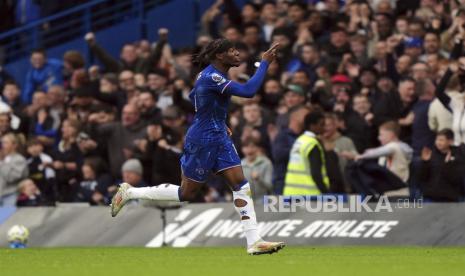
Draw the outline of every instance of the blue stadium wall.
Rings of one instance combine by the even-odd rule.
[[[169,36],[172,48],[177,48],[194,45],[199,25],[200,18],[204,11],[214,3],[214,0],[173,0],[169,2],[146,11],[147,14],[145,32],[150,42],[158,40],[157,30],[162,27],[169,28],[170,32]],[[130,19],[103,30],[96,32],[97,42],[106,49],[115,57],[119,57],[119,51],[124,43],[132,42],[143,38],[143,34],[140,26],[140,22],[137,17],[136,19]],[[68,50],[77,50],[88,55],[88,47],[82,36],[71,41],[46,49],[48,57],[61,59],[64,53]],[[6,70],[22,85],[29,65],[29,57],[24,57],[15,61],[5,65]],[[242,5],[246,0],[236,0],[237,5]]]

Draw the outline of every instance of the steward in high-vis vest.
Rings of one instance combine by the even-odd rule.
[[[318,140],[316,136],[321,134],[324,130],[325,119],[323,114],[319,112],[312,112],[306,116],[304,124],[306,130],[302,135],[298,137],[291,150],[285,180],[284,195],[317,195],[329,192],[330,183],[327,175],[325,158],[323,145]]]

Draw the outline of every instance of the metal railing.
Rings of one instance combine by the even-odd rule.
[[[87,3],[76,6],[56,14],[28,23],[27,24],[5,32],[0,33],[0,45],[2,56],[0,56],[0,64],[5,64],[30,54],[31,50],[38,48],[47,48],[52,46],[56,46],[76,38],[81,37],[86,33],[91,31],[95,32],[130,19],[138,19],[142,37],[140,38],[145,38],[145,11],[151,9],[160,4],[168,2],[170,0],[92,0]]]

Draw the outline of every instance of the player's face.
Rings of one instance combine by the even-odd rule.
[[[229,66],[232,67],[236,67],[240,65],[241,63],[240,52],[235,48],[230,48],[223,56],[223,60],[222,60],[224,64]]]

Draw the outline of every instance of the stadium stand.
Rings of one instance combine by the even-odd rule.
[[[247,100],[235,98],[228,118],[234,144],[240,152],[247,175],[258,196],[283,193],[290,150],[295,140],[304,130],[304,117],[308,112],[321,111],[325,113],[325,131],[319,138],[325,150],[325,165],[330,182],[329,193],[401,196],[436,201],[464,202],[465,194],[465,97],[465,59],[462,55],[465,36],[465,9],[455,2],[374,0],[370,1],[243,1],[221,0],[214,1],[96,0],[64,7],[40,7],[40,19],[14,22],[1,27],[0,42],[1,63],[0,80],[1,97],[0,106],[0,205],[47,206],[62,202],[86,202],[92,205],[107,205],[122,180],[137,186],[152,186],[167,182],[180,185],[179,158],[183,149],[183,137],[195,114],[188,95],[201,68],[191,60],[212,39],[223,37],[235,42],[244,63],[230,70],[230,79],[239,82],[247,81],[253,73],[263,51],[273,42],[280,42],[278,61],[271,65],[264,83],[257,96]],[[213,176],[194,202],[219,202],[231,200],[231,195],[220,178]]]

